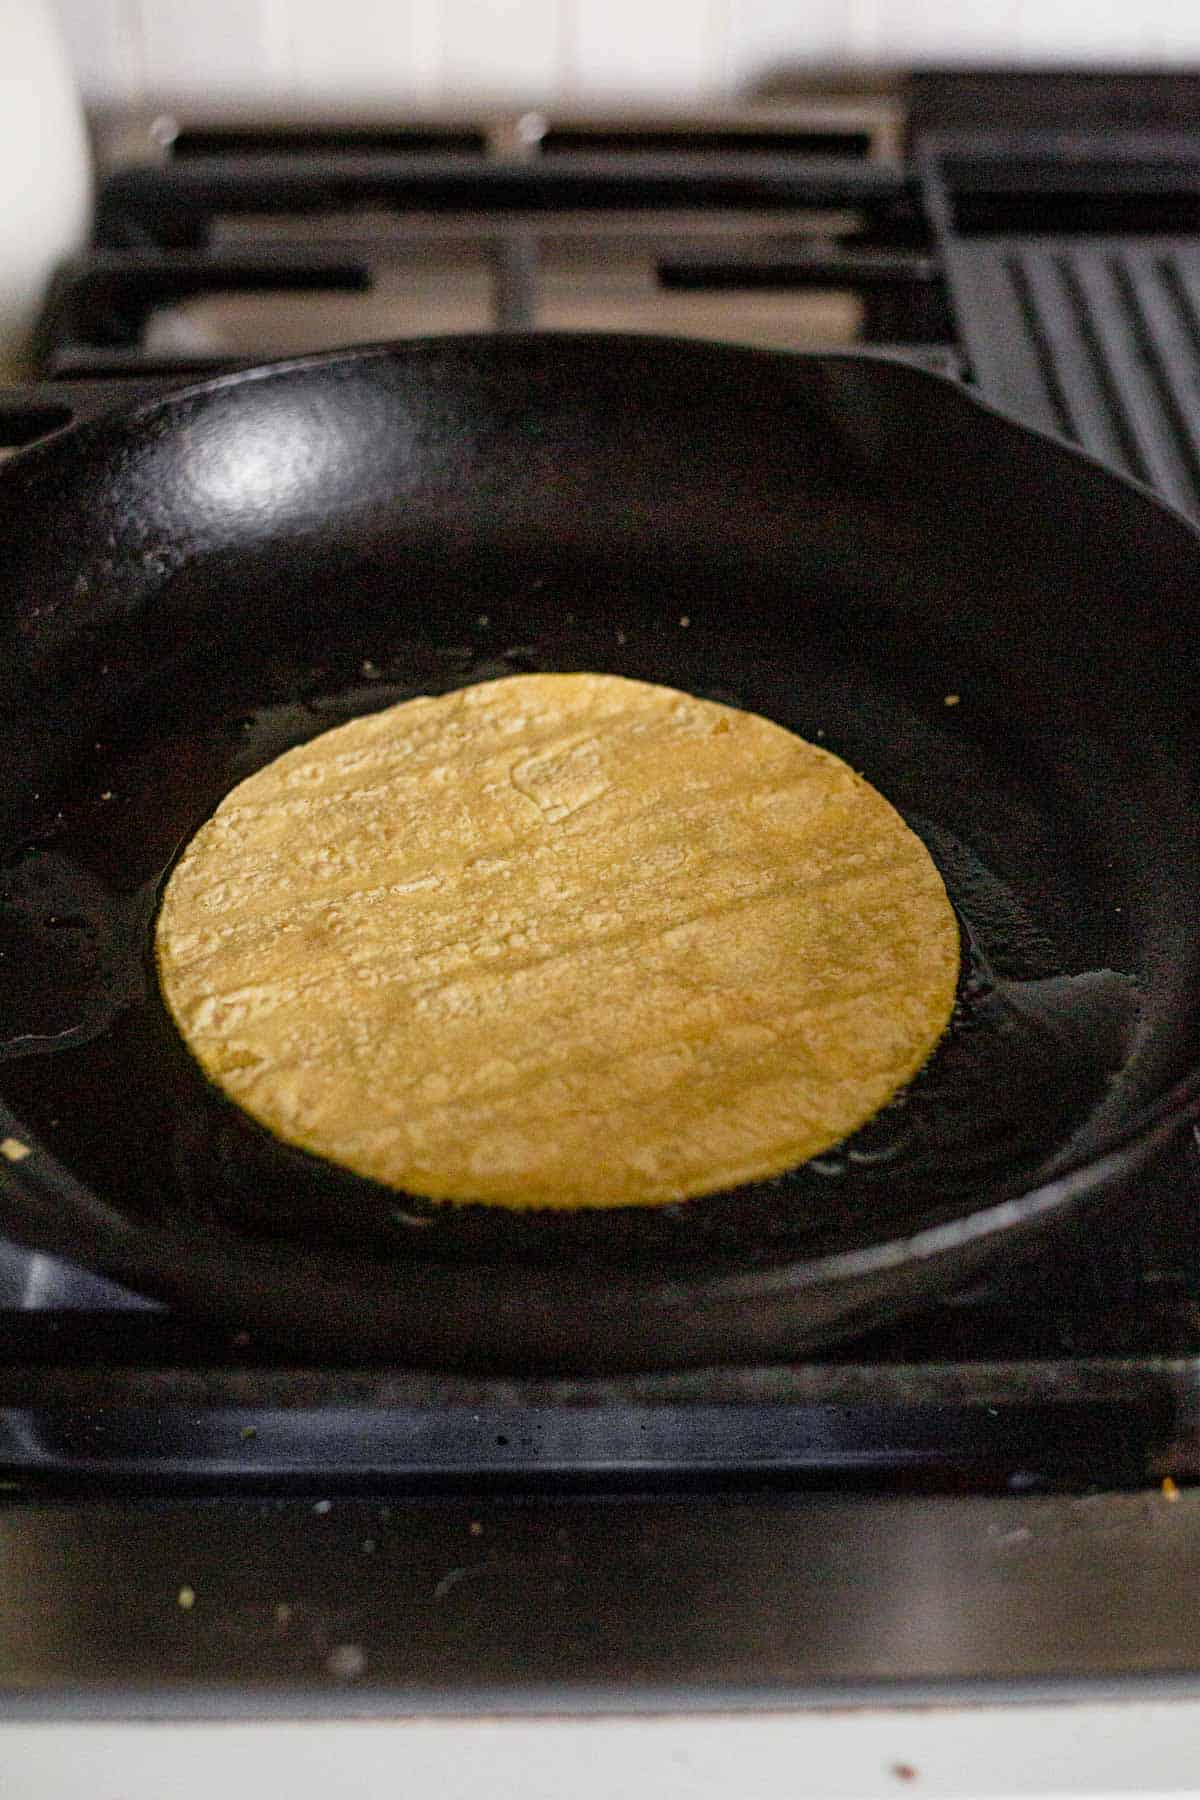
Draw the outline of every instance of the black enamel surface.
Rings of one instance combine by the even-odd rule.
[[[1141,1697],[1196,1697],[1200,1644],[1194,1595],[1200,1572],[1200,1508],[1194,1495],[915,1497],[744,1494],[674,1503],[633,1496],[614,1508],[582,1499],[331,1500],[316,1489],[304,1498],[50,1505],[0,1512],[0,1544],[11,1601],[0,1621],[0,1711],[12,1716],[162,1717],[561,1713],[856,1705],[889,1705]],[[1022,1733],[1020,1715],[993,1729]],[[1131,1789],[1144,1771],[1123,1762]],[[881,1769],[877,1792],[900,1782]],[[1111,1768],[1123,1747],[1106,1743]]]

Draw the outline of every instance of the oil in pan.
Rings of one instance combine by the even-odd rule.
[[[737,688],[730,686],[728,641],[671,612],[649,622],[582,624],[566,615],[551,644],[514,643],[481,614],[460,643],[366,637],[328,653],[270,654],[191,684],[176,671],[168,690],[147,697],[134,732],[115,720],[110,739],[85,747],[60,796],[44,795],[35,828],[0,866],[0,953],[9,972],[0,1001],[0,1092],[28,1126],[98,1193],[113,1192],[144,1218],[175,1208],[254,1236],[345,1242],[378,1254],[474,1261],[773,1259],[790,1251],[807,1256],[878,1240],[893,1217],[905,1227],[961,1212],[964,1201],[1018,1192],[1071,1141],[1123,1065],[1137,1015],[1137,991],[1130,977],[1105,968],[1068,972],[1027,906],[944,821],[902,809],[937,861],[960,920],[963,954],[957,1001],[947,1033],[922,1073],[838,1149],[770,1181],[666,1207],[523,1213],[397,1195],[278,1143],[214,1090],[181,1046],[159,998],[150,949],[156,898],[178,851],[228,788],[286,748],[365,710],[517,672],[575,667],[663,680],[664,643],[671,647],[671,681],[693,692],[780,717],[769,643],[739,657]],[[851,677],[833,651],[780,722],[843,753],[823,725]]]

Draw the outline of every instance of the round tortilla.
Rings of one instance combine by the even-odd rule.
[[[656,685],[598,674],[543,674],[500,679],[358,718],[286,753],[235,787],[186,848],[166,887],[155,934],[162,993],[186,1042],[213,1082],[279,1139],[414,1195],[529,1209],[663,1204],[770,1177],[824,1152],[872,1116],[919,1070],[943,1032],[954,1004],[959,958],[958,924],[929,853],[885,799],[841,760],[761,717]]]

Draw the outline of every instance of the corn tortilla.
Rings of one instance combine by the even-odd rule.
[[[166,886],[155,933],[161,988],[182,1036],[211,1079],[275,1136],[375,1180],[416,1195],[521,1208],[615,1207],[662,1204],[773,1176],[830,1148],[877,1112],[922,1066],[944,1030],[954,1003],[959,956],[956,918],[926,848],[877,790],[831,753],[754,714],[648,683],[595,674],[532,674],[497,680],[360,717],[286,753],[235,787],[189,844]]]

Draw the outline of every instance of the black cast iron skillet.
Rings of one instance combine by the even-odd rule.
[[[303,1350],[492,1369],[612,1369],[785,1356],[954,1288],[1041,1235],[1093,1231],[1200,1100],[1200,819],[1193,664],[1200,544],[1184,521],[1085,457],[994,414],[953,385],[884,359],[794,356],[657,340],[545,337],[432,342],[343,353],[232,375],[65,433],[17,457],[0,478],[0,1092],[0,1227],[179,1305]],[[961,917],[965,954],[959,1004],[946,1040],[906,1095],[836,1152],[778,1181],[665,1209],[518,1215],[394,1194],[279,1145],[208,1087],[165,1020],[148,955],[156,897],[174,855],[233,782],[283,748],[362,709],[526,668],[604,670],[661,681],[758,710],[841,753],[888,795],[931,846]]]

